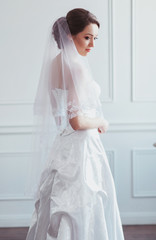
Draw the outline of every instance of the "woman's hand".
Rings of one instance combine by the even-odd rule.
[[[105,119],[103,119],[103,121],[102,126],[98,128],[98,132],[101,133],[105,133],[107,131],[109,124],[107,120]]]

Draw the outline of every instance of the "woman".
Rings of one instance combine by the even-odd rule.
[[[95,16],[86,10],[77,8],[69,11],[66,17],[59,18],[54,24],[52,30],[52,34],[48,43],[35,103],[35,114],[41,117],[39,141],[39,148],[36,165],[33,169],[43,169],[39,166],[39,162],[46,161],[37,190],[35,208],[30,228],[27,236],[27,240],[52,240],[56,239],[65,240],[124,240],[118,208],[113,180],[106,155],[99,137],[99,133],[105,133],[108,127],[108,122],[104,118],[102,114],[99,98],[100,91],[99,87],[92,77],[86,57],[94,46],[100,25]],[[38,179],[39,171],[36,172],[35,182]],[[51,136],[55,136],[53,140]]]

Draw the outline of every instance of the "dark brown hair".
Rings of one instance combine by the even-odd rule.
[[[100,24],[95,16],[87,10],[80,8],[75,8],[67,13],[66,17],[69,28],[72,35],[74,35],[78,34],[78,33],[83,31],[86,26],[92,23],[92,24],[96,24],[100,29]]]
[[[61,25],[66,32],[66,21],[67,21],[69,29],[72,35],[75,35],[83,31],[85,27],[92,23],[92,24],[96,24],[100,29],[100,24],[97,19],[96,16],[91,13],[87,10],[80,8],[76,8],[72,10],[71,10],[67,13],[66,17],[62,17],[57,20],[54,24],[52,29],[52,33],[57,44],[59,49],[61,48],[60,44],[60,40],[59,31],[57,23],[61,24]]]

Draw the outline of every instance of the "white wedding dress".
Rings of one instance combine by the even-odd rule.
[[[112,240],[122,240],[124,239],[120,217],[116,198],[116,194],[114,184],[107,157],[99,136],[97,129],[81,130],[74,131],[70,125],[59,135],[56,138],[52,147],[48,162],[42,174],[39,188],[38,189],[38,197],[35,204],[35,208],[28,234],[26,240]],[[84,113],[89,117],[95,118],[96,109],[92,109]],[[99,87],[95,82],[94,92],[99,95]]]

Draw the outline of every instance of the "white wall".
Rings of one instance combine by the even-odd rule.
[[[101,27],[95,50],[88,56],[96,79],[102,87],[102,98],[104,114],[110,123],[110,130],[101,138],[108,155],[115,182],[119,206],[123,224],[156,223],[156,183],[155,179],[156,159],[156,149],[152,146],[156,139],[155,135],[156,125],[156,83],[155,58],[156,54],[155,37],[156,39],[155,20],[156,1],[152,0],[114,0],[80,1],[75,1],[29,0],[0,0],[0,7],[0,64],[1,68],[0,75],[0,178],[0,226],[28,226],[33,208],[33,201],[24,197],[23,191],[24,179],[27,174],[26,167],[31,158],[30,148],[32,123],[32,106],[40,72],[47,30],[53,20],[64,15],[72,8],[81,7],[88,9],[96,15],[101,23]]]

